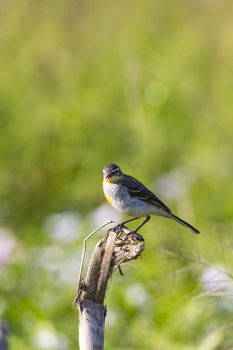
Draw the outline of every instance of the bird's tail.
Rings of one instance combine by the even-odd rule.
[[[181,219],[175,215],[171,213],[168,214],[170,214],[169,217],[170,218],[174,220],[180,224],[188,228],[193,232],[197,234],[201,232],[200,231],[188,223]]]

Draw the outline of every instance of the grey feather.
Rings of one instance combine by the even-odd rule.
[[[124,176],[120,183],[122,185],[127,188],[128,193],[133,197],[137,198],[150,204],[155,205],[159,207],[165,211],[171,214],[171,210],[161,201],[160,201],[158,197],[138,180],[131,176],[124,174]]]

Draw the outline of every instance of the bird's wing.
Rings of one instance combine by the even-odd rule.
[[[150,204],[155,205],[166,211],[170,213],[171,211],[163,202],[158,199],[156,195],[152,192],[145,186],[139,181],[131,176],[127,175],[124,175],[123,179],[121,180],[121,184],[126,187],[129,194],[133,197],[137,198]]]

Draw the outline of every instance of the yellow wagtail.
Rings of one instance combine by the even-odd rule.
[[[156,195],[152,192],[139,181],[131,176],[124,174],[116,164],[109,164],[104,167],[103,172],[103,188],[106,199],[114,208],[133,217],[132,219],[125,221],[122,225],[124,224],[142,217],[146,217],[146,219],[139,225],[135,231],[136,232],[147,222],[150,220],[152,214],[165,217],[171,219],[188,228],[193,232],[197,234],[197,233],[201,232],[188,223],[173,214],[169,208],[162,202],[158,199]]]

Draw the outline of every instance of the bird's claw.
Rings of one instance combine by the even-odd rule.
[[[114,231],[117,232],[123,231],[123,229],[126,229],[126,225],[125,227],[124,224],[118,224],[118,225],[114,227]]]
[[[134,241],[139,241],[143,242],[144,240],[143,236],[134,231],[132,232],[130,232],[130,234],[133,242]]]
[[[143,236],[139,234],[135,231],[131,231],[123,224],[118,224],[118,225],[113,228],[113,229],[117,234],[121,235],[123,232],[126,235],[125,238],[130,241],[133,242],[138,241],[143,242],[144,240]]]

